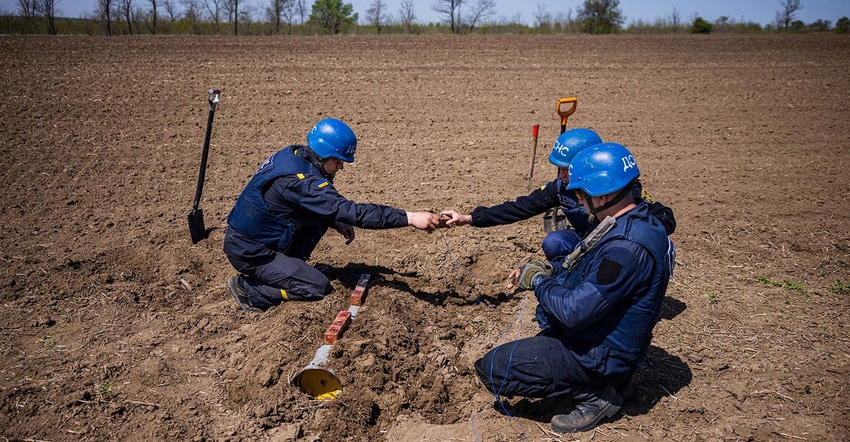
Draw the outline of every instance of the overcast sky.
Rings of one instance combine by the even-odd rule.
[[[641,20],[651,23],[656,19],[670,17],[675,9],[682,21],[689,22],[697,15],[712,22],[721,16],[726,16],[739,22],[744,21],[754,22],[763,25],[774,22],[777,11],[781,9],[780,0],[620,0],[620,7],[626,20],[626,25],[634,21]],[[539,5],[543,5],[545,10],[554,14],[572,12],[573,16],[583,0],[495,0],[497,9],[495,19],[502,18],[512,21],[518,17],[526,24],[531,24]],[[794,17],[808,24],[819,19],[828,20],[833,25],[842,16],[850,16],[850,0],[802,0],[802,8]],[[97,0],[56,0],[56,6],[61,16],[78,17],[88,15],[94,10]],[[437,0],[414,0],[417,22],[425,23],[439,21],[441,16],[432,10]],[[374,0],[348,0],[354,7],[354,11],[360,14],[361,20],[365,17],[365,11]],[[0,11],[7,13],[16,13],[18,9],[18,0],[0,0]],[[383,0],[391,13],[397,16],[402,0]],[[259,7],[268,4],[271,0],[241,0]],[[149,5],[148,0],[133,0],[139,5],[145,7]]]

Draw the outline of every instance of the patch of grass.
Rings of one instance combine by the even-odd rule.
[[[107,384],[105,385],[96,385],[96,393],[98,397],[98,402],[103,402],[107,401],[113,397],[112,389],[112,384]]]
[[[43,348],[50,348],[56,345],[55,341],[51,335],[46,335],[39,338],[39,342]]]
[[[829,289],[830,292],[835,294],[842,295],[850,294],[850,283],[844,283],[838,278],[834,283]]]
[[[719,302],[719,294],[707,287],[705,289],[707,293],[708,297],[708,300],[709,304],[715,304]]]
[[[759,276],[758,280],[761,284],[770,285],[789,290],[795,291],[799,295],[808,297],[809,295],[803,283],[796,281],[792,281],[787,279],[780,281],[775,281],[769,278]]]

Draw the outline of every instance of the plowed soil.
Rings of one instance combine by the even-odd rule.
[[[676,211],[678,264],[636,393],[617,416],[593,430],[560,440],[839,441],[850,439],[850,141],[850,39],[838,35],[682,36],[377,36],[242,38],[0,37],[0,262],[0,436],[7,440],[304,440],[308,441],[551,440],[550,416],[569,410],[569,401],[505,399],[503,409],[475,378],[472,362],[493,346],[535,333],[533,293],[507,292],[503,281],[513,267],[541,258],[542,218],[489,229],[462,227],[427,233],[408,228],[379,231],[359,230],[351,246],[333,231],[321,243],[310,260],[327,266],[336,291],[318,303],[288,303],[258,315],[241,312],[225,289],[225,279],[234,273],[221,250],[226,215],[250,176],[269,154],[304,137],[316,120],[333,116],[350,123],[360,139],[356,162],[337,175],[336,186],[348,198],[414,210],[470,210],[527,194],[533,124],[541,125],[533,186],[555,178],[546,156],[561,127],[554,106],[560,97],[578,96],[578,107],[566,126],[591,128],[634,151],[646,190]],[[364,306],[327,361],[345,387],[337,400],[317,401],[289,384],[289,379],[311,360],[336,312],[347,309],[354,281],[361,272],[373,274]],[[208,112],[207,89],[221,88],[201,203],[210,237],[192,245],[187,224],[196,184]]]

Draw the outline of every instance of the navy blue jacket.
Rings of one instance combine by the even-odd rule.
[[[513,201],[509,201],[490,207],[478,206],[471,213],[472,219],[471,226],[478,227],[488,227],[509,224],[530,218],[557,207],[563,208],[569,222],[579,235],[584,237],[596,224],[588,222],[588,214],[582,205],[578,203],[577,198],[573,190],[567,190],[563,180],[559,178],[536,189],[526,196],[522,196]],[[642,187],[639,180],[632,190],[632,195],[636,202],[647,200],[650,212],[660,221],[669,235],[675,231],[676,223],[672,210],[660,203],[656,202],[647,194],[642,191]]]
[[[646,203],[642,203],[618,218],[616,226],[587,253],[570,273],[557,267],[553,278],[544,278],[535,289],[540,308],[546,316],[550,333],[560,337],[582,366],[600,382],[617,385],[625,381],[643,358],[650,343],[653,328],[660,318],[662,303],[671,274],[674,257],[671,243],[661,223],[650,214]]]
[[[347,199],[338,193],[333,184],[333,176],[326,176],[308,146],[292,145],[270,156],[261,166],[238,198],[228,218],[228,232],[238,245],[224,251],[227,255],[250,259],[281,253],[304,260],[308,258],[321,238],[333,223],[338,222],[369,229],[381,229],[407,226],[407,213],[403,210],[376,204],[360,204]]]

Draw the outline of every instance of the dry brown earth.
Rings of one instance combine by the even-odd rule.
[[[501,281],[513,266],[540,257],[541,219],[490,229],[464,227],[431,234],[410,230],[360,231],[352,246],[329,234],[312,258],[334,267],[336,292],[319,303],[289,303],[258,316],[240,312],[223,287],[232,271],[221,251],[225,215],[255,168],[274,150],[300,140],[316,120],[330,115],[348,121],[361,139],[357,161],[338,176],[337,187],[350,198],[419,210],[457,209],[466,213],[479,204],[493,204],[525,193],[532,124],[541,124],[540,153],[558,135],[557,98],[576,94],[580,105],[568,125],[593,127],[607,140],[623,142],[636,154],[647,190],[676,211],[678,264],[635,399],[612,422],[562,440],[839,441],[850,439],[850,335],[850,172],[850,39],[838,35],[682,36],[480,36],[212,38],[0,37],[0,220],[0,436],[7,440],[390,440],[549,440],[548,419],[568,403],[506,400],[517,421],[498,412],[472,372],[472,361],[501,341],[534,333],[534,296],[506,292]],[[346,385],[338,401],[317,402],[290,386],[287,380],[311,359],[335,313],[346,307],[352,276],[365,271],[377,275],[359,317],[333,351],[330,364]],[[207,114],[206,89],[221,87],[202,205],[211,237],[193,246],[187,228]],[[555,173],[538,152],[535,186]]]

